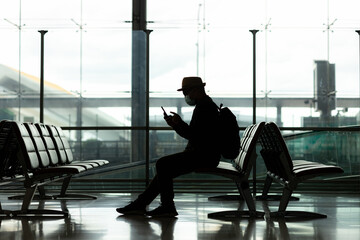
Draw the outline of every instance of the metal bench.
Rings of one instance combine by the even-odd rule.
[[[224,211],[213,213],[208,214],[208,218],[241,218],[245,217],[256,218],[263,218],[264,212],[256,211],[255,204],[250,190],[249,185],[248,179],[252,168],[255,161],[257,157],[256,148],[256,144],[262,130],[266,122],[260,122],[260,123],[248,126],[245,130],[241,139],[241,147],[240,152],[236,159],[234,159],[233,164],[222,162],[215,168],[206,168],[197,170],[196,172],[201,173],[218,175],[227,178],[232,179],[236,184],[238,190],[240,194],[244,199],[246,203],[249,210],[245,211],[236,210]]]
[[[283,137],[278,127],[275,123],[271,122],[266,124],[260,137],[260,141],[262,148],[260,152],[265,162],[267,170],[267,175],[262,195],[265,200],[273,181],[277,182],[283,186],[283,191],[278,209],[278,211],[270,213],[270,217],[293,217],[316,218],[325,218],[326,215],[318,213],[299,211],[286,211],[290,199],[293,192],[297,188],[298,184],[306,180],[323,175],[336,174],[343,173],[343,169],[337,166],[327,165],[320,163],[303,160],[292,160]]]
[[[72,152],[70,145],[64,133],[60,127],[52,125],[47,125],[39,123],[34,123],[35,126],[40,134],[42,139],[49,154],[50,158],[54,165],[80,166],[88,170],[105,165],[110,161],[101,159],[89,160],[75,161]],[[48,198],[55,199],[96,199],[95,196],[80,194],[70,194],[66,192],[69,186],[72,176],[72,175],[67,176],[63,181],[61,190],[59,195],[46,196],[43,189],[41,189],[41,198],[44,199]]]
[[[70,214],[65,210],[29,209],[30,204],[34,197],[36,191],[38,188],[41,195],[45,196],[43,192],[43,186],[53,182],[63,180],[63,185],[60,196],[66,196],[65,192],[73,175],[84,172],[97,166],[101,166],[107,163],[106,159],[98,162],[94,159],[92,163],[83,163],[60,160],[59,156],[55,148],[51,148],[51,141],[45,142],[46,136],[42,136],[36,126],[30,123],[24,123],[13,121],[4,121],[1,123],[0,144],[2,154],[0,160],[7,163],[4,172],[6,177],[15,178],[14,176],[22,176],[21,180],[23,181],[25,189],[25,195],[12,197],[23,200],[21,210],[9,211],[0,209],[2,213],[12,217],[19,216],[61,216],[66,217]],[[5,148],[1,146],[7,141],[11,141],[11,148]],[[9,176],[11,172],[13,176]]]

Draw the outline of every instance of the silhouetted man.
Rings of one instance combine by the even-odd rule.
[[[144,192],[134,201],[122,208],[116,208],[117,212],[124,214],[145,214],[149,216],[156,217],[162,216],[171,217],[178,215],[174,204],[173,179],[181,175],[189,173],[204,167],[216,167],[220,161],[219,138],[219,115],[217,106],[206,93],[204,87],[205,85],[199,77],[185,77],[182,82],[182,88],[177,90],[182,91],[185,97],[186,103],[191,106],[195,106],[190,124],[185,123],[177,113],[173,112],[169,115],[164,114],[164,118],[169,126],[171,126],[179,135],[188,140],[188,144],[183,152],[177,153],[160,158],[156,163],[156,174],[151,182]],[[150,204],[158,195],[159,193],[161,202],[159,207],[151,211],[146,212],[146,206]]]

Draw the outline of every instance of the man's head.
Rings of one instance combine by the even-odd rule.
[[[184,77],[182,83],[182,87],[176,91],[183,91],[183,93],[188,91],[194,88],[199,88],[199,87],[203,88],[206,84],[207,83],[203,83],[201,78],[199,77]],[[185,93],[184,95],[186,95]]]
[[[199,99],[203,98],[206,94],[204,88],[204,87],[207,83],[203,83],[201,78],[199,77],[184,77],[182,83],[182,88],[178,89],[178,91],[182,91],[185,97],[186,102],[190,105],[195,105]]]

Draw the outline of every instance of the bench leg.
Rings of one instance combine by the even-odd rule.
[[[26,188],[26,192],[23,201],[21,209],[22,210],[10,211],[6,214],[10,217],[24,217],[22,216],[31,217],[51,217],[60,218],[69,217],[69,212],[65,211],[54,210],[44,209],[44,203],[43,201],[39,203],[38,209],[29,209],[31,202],[38,187],[39,186],[36,185]]]
[[[72,176],[68,176],[63,179],[62,186],[60,192],[60,194],[56,195],[46,195],[45,189],[44,186],[36,186],[32,197],[30,201],[34,199],[35,200],[47,200],[66,199],[73,199],[71,200],[80,199],[88,199],[92,200],[93,199],[97,199],[97,197],[95,196],[80,194],[67,194],[66,192],[69,186],[71,179]],[[9,199],[14,200],[23,200],[23,202],[27,202],[29,201],[24,199],[29,196],[31,195],[27,196],[26,195],[31,193],[27,193],[24,195],[11,196],[7,198]],[[34,194],[37,189],[39,193],[40,194],[36,195]]]
[[[53,199],[53,197],[46,194],[44,187],[45,186],[38,186],[37,189],[39,193],[40,194],[34,194],[33,199],[34,200],[46,200]],[[24,200],[25,195],[17,195],[13,196],[9,196],[8,199],[11,200]]]
[[[39,199],[49,199],[49,196],[47,196],[45,190],[44,186],[39,186],[38,189],[39,195]]]
[[[273,181],[273,179],[271,177],[267,176],[265,180],[264,187],[262,192],[262,196],[266,198],[270,189],[271,185]]]
[[[63,181],[61,191],[59,196],[61,197],[66,195],[66,192],[70,183],[71,179],[72,176],[70,176],[66,177]]]
[[[209,213],[208,216],[210,218],[219,219],[223,219],[244,218],[263,218],[265,214],[264,212],[260,212],[256,211],[255,204],[249,187],[249,183],[246,181],[242,182],[237,182],[238,187],[241,192],[241,194],[244,198],[246,203],[249,210],[247,211],[238,211],[240,210],[234,211],[224,211],[212,213]]]
[[[65,177],[62,183],[62,187],[59,195],[55,195],[51,197],[54,199],[90,199],[97,199],[97,197],[95,196],[80,194],[68,194],[66,193],[71,181],[72,175]]]
[[[278,210],[280,212],[285,212],[286,209],[288,205],[291,195],[293,191],[291,189],[285,188],[283,190],[283,194],[281,198]]]
[[[275,201],[280,201],[282,196],[280,195],[269,195],[270,188],[272,184],[273,180],[271,177],[267,176],[265,180],[263,191],[261,196],[256,196],[256,200],[260,200]],[[296,197],[291,196],[289,200],[290,201],[298,201],[299,199],[300,198]]]
[[[11,211],[7,211],[7,215],[11,217],[13,217],[25,215],[25,216],[29,214],[31,215],[38,214],[44,214],[49,213],[59,215],[68,216],[68,213],[65,213],[53,210],[33,210],[29,209],[31,202],[33,199],[36,191],[38,187],[38,185],[34,185],[26,188],[26,191],[24,196],[23,199],[21,210]]]
[[[244,182],[240,184],[238,183],[237,183],[239,186],[240,191],[241,189],[241,193],[245,200],[248,208],[250,212],[250,214],[256,212],[255,204],[250,190],[248,182]]]
[[[27,211],[29,208],[31,202],[34,196],[36,189],[37,189],[37,185],[35,185],[35,186],[27,188],[26,187],[26,192],[24,197],[22,206],[21,210],[23,211]]]
[[[326,218],[327,216],[323,214],[311,212],[301,211],[286,211],[286,209],[291,198],[292,190],[287,188],[283,188],[283,194],[280,202],[279,207],[277,212],[271,212],[270,214],[270,218],[288,218],[288,219],[292,218],[309,219],[322,218]]]
[[[271,177],[267,176],[266,177],[263,189],[262,194],[261,196],[257,196],[256,199],[259,200],[267,200],[268,198],[268,193],[270,189],[271,185],[273,181],[273,179]]]

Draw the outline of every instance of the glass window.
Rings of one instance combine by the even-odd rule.
[[[40,121],[40,30],[47,30],[45,37],[45,68],[44,117],[45,123],[66,127],[76,159],[101,158],[110,159],[109,172],[94,176],[99,178],[144,179],[150,170],[150,177],[154,175],[153,167],[146,169],[145,160],[149,159],[151,167],[159,157],[182,150],[187,143],[166,125],[160,105],[167,111],[179,113],[186,122],[190,122],[193,108],[186,105],[183,94],[177,91],[184,76],[199,75],[206,83],[206,90],[218,105],[222,103],[233,111],[241,128],[247,127],[253,120],[253,50],[256,49],[256,121],[274,121],[281,127],[297,129],[303,127],[339,127],[359,125],[360,116],[359,47],[360,37],[355,31],[359,26],[358,10],[360,6],[359,0],[336,1],[332,0],[312,1],[280,0],[276,1],[200,0],[157,0],[147,1],[147,28],[153,30],[150,35],[150,79],[149,120],[150,130],[146,129],[146,111],[145,56],[146,34],[142,31],[132,31],[132,1],[104,0],[65,0],[61,1],[33,0],[24,1],[1,0],[0,8],[0,118],[34,122]],[[325,131],[308,137],[302,136],[287,141],[293,156],[342,166],[349,175],[358,173],[358,151],[349,150],[349,146],[358,146],[359,138],[357,132]],[[258,29],[255,47],[250,29]],[[208,179],[213,177],[193,175],[184,178]],[[149,156],[146,156],[147,132],[149,130]],[[317,148],[319,142],[328,143]],[[257,169],[259,175],[262,169],[260,165]],[[134,58],[139,65],[133,65]]]

